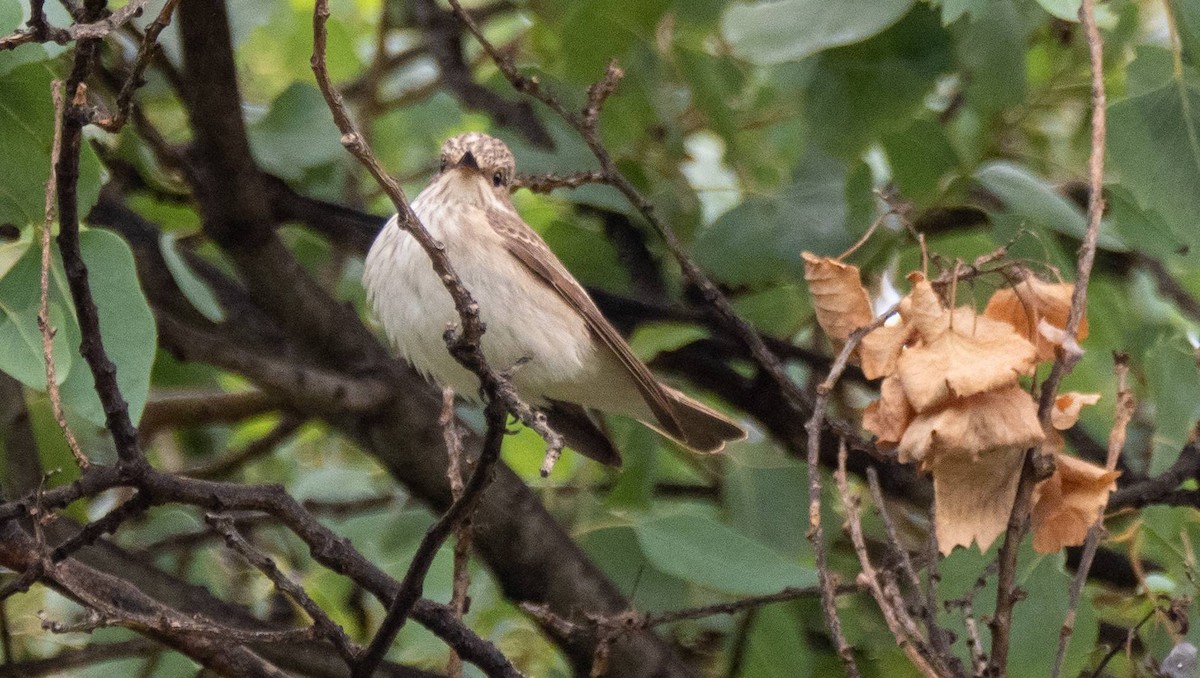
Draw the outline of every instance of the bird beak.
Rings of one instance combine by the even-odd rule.
[[[477,172],[481,170],[475,157],[471,151],[467,151],[458,162],[456,166],[458,168],[463,168],[476,171]]]

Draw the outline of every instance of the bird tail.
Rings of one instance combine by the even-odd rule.
[[[723,414],[675,389],[663,385],[662,389],[670,399],[681,435],[671,435],[652,425],[659,432],[695,452],[706,453],[716,453],[721,452],[727,442],[741,440],[747,437],[746,431]]]

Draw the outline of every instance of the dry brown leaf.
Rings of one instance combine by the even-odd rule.
[[[1069,314],[1073,285],[1068,283],[1047,283],[1028,273],[1025,279],[1010,288],[999,290],[990,298],[983,315],[1011,324],[1020,336],[1036,344],[1038,361],[1054,360],[1056,344],[1038,332],[1038,325],[1043,320],[1054,327],[1061,329],[1065,327]],[[1076,339],[1081,342],[1089,334],[1086,314],[1082,319]]]
[[[1088,394],[1077,392],[1061,393],[1056,399],[1051,412],[1051,424],[1055,429],[1064,430],[1071,428],[1077,422],[1083,407],[1097,403],[1101,398],[1100,394]]]
[[[990,450],[976,460],[968,456],[940,455],[932,467],[936,499],[935,524],[939,547],[942,554],[948,554],[957,546],[969,547],[972,542],[977,542],[981,551],[987,550],[997,537],[1005,531],[1012,510],[1026,446],[1014,446]]]
[[[905,344],[913,337],[914,329],[910,324],[903,322],[896,325],[879,327],[864,336],[858,348],[861,367],[866,378],[873,379],[888,376],[895,372],[897,363]]]
[[[870,323],[873,317],[868,295],[861,283],[860,271],[857,267],[825,257],[819,257],[803,251],[805,274],[818,322],[828,336],[835,340],[844,342],[853,331]]]
[[[945,307],[929,281],[921,273],[913,272],[907,278],[914,285],[909,295],[902,300],[900,310],[901,315],[905,322],[911,324],[927,343],[944,333],[949,324],[950,319]]]
[[[898,446],[899,458],[902,462],[921,462],[928,468],[944,455],[953,455],[968,458],[983,458],[993,450],[1012,447],[1029,448],[1042,442],[1044,435],[1037,417],[1036,405],[1032,398],[1018,386],[1014,385],[965,398],[954,400],[942,409],[917,415],[907,428]]]
[[[877,445],[886,448],[893,448],[898,444],[914,414],[898,378],[891,376],[884,379],[881,385],[881,398],[867,406],[863,414],[863,428],[877,436]]]
[[[1121,473],[1063,454],[1057,454],[1056,469],[1053,475],[1039,485],[1037,499],[1032,511],[1033,546],[1040,553],[1054,552],[1065,546],[1082,545],[1091,525],[1095,523],[1108,500],[1109,494],[1116,489],[1116,479]]]
[[[1016,334],[1008,324],[978,316],[967,306],[945,315],[954,317],[939,336],[928,337],[925,345],[908,349],[898,358],[898,373],[913,408],[920,413],[936,408],[953,398],[965,397],[1016,384],[1019,376],[1032,370],[1035,365],[1035,350],[1032,344]]]

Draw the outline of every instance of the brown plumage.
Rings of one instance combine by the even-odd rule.
[[[451,263],[478,302],[487,329],[481,345],[490,363],[501,370],[523,362],[512,377],[521,397],[544,409],[572,448],[604,463],[618,464],[621,458],[586,413],[586,408],[630,416],[697,452],[715,452],[746,434],[739,426],[715,410],[657,381],[541,237],[523,221],[511,203],[507,189],[515,173],[514,157],[502,141],[483,134],[469,133],[449,139],[442,147],[441,170],[412,206],[430,233],[445,243]],[[381,233],[367,258],[364,280],[377,315],[405,357],[427,375],[469,397],[476,392],[478,380],[450,358],[440,340],[446,324],[457,320],[450,300],[416,242],[392,222]]]

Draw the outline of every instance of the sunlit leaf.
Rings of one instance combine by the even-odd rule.
[[[914,5],[914,0],[847,0],[831,3],[820,0],[774,0],[761,2],[733,4],[726,12],[722,20],[722,33],[739,57],[761,64],[772,64],[801,59],[825,49],[859,42],[879,33],[900,19]]]
[[[10,253],[21,250],[19,257],[0,278],[0,347],[0,370],[33,388],[44,391],[46,387],[46,375],[41,333],[37,323],[40,295],[41,250],[27,241],[8,244],[12,249]],[[78,340],[78,333],[72,317],[57,290],[51,288],[50,314],[51,324],[57,331],[52,344],[57,379],[60,384],[70,375]]]
[[[634,527],[639,542],[647,557],[658,569],[709,588],[734,594],[766,594],[789,586],[798,587],[813,585],[816,581],[815,571],[788,559],[760,543],[708,517],[687,513],[679,513],[644,518],[635,522]]]
[[[134,259],[129,247],[121,237],[109,231],[90,228],[79,235],[84,262],[88,268],[91,290],[99,312],[101,334],[107,354],[117,367],[117,382],[128,405],[130,418],[137,424],[149,393],[150,373],[156,353],[157,335],[155,321],[137,278]],[[76,414],[99,426],[105,424],[105,414],[95,390],[91,370],[75,368],[61,386],[64,403]]]
[[[0,92],[5,93],[0,100],[0,155],[4,160],[0,165],[0,224],[9,223],[21,225],[39,223],[44,219],[46,181],[49,175],[54,121],[54,108],[51,97],[51,80],[56,76],[47,63],[30,63],[0,75]],[[94,152],[86,142],[81,149],[80,175],[77,187],[78,209],[81,214],[86,214],[96,202],[100,186],[100,167]]]
[[[190,267],[179,252],[176,237],[171,233],[163,233],[160,237],[160,249],[167,267],[180,290],[200,313],[213,322],[224,322],[225,312],[210,287]]]
[[[1200,84],[1174,81],[1166,85],[1110,105],[1108,138],[1112,165],[1118,171],[1122,183],[1134,196],[1142,208],[1156,211],[1176,234],[1195,233],[1195,220],[1200,211],[1200,191],[1180,189],[1184,187],[1200,186]]]

